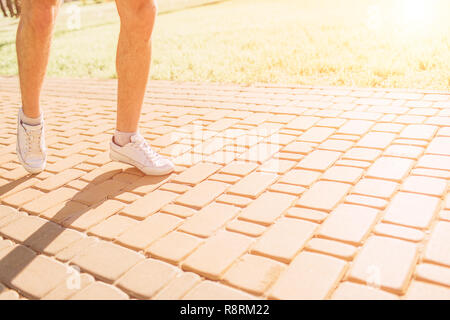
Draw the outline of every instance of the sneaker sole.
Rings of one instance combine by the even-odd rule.
[[[166,175],[172,172],[174,170],[171,168],[164,171],[163,171],[155,169],[155,170],[144,169],[145,167],[140,164],[132,159],[111,149],[110,152],[110,156],[111,160],[120,162],[135,166],[137,168],[142,172],[147,175],[157,176],[161,176]]]
[[[34,167],[30,167],[30,166],[26,164],[22,157],[17,143],[16,147],[16,151],[19,161],[25,169],[27,171],[30,173],[35,174],[44,171],[46,164],[46,160],[44,160],[43,166],[39,168]]]

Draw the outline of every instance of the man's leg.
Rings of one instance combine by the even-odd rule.
[[[45,168],[46,162],[46,153],[44,124],[39,102],[41,90],[48,62],[52,32],[59,4],[59,0],[22,0],[23,8],[17,32],[17,38],[16,42],[22,103],[18,116],[17,137],[16,149],[19,160],[26,170],[32,173],[36,173],[40,172]]]
[[[146,87],[148,80],[151,57],[151,38],[157,10],[154,0],[116,0],[121,23],[117,54],[118,94],[117,121],[116,131],[111,142],[111,159],[121,161],[135,166],[145,173],[151,175],[164,175],[170,173],[174,167],[172,163],[152,150],[145,140],[138,132],[138,124]]]
[[[116,63],[118,78],[117,130],[121,132],[133,132],[137,131],[139,119],[145,91],[148,79],[151,57],[151,38],[157,10],[154,0],[116,0],[116,3],[121,23],[117,52],[117,58]]]
[[[18,29],[16,43],[22,99],[23,111],[26,117],[33,118],[38,118],[41,112],[39,103],[41,90],[48,62],[52,32],[58,8],[59,0],[22,0],[22,11]]]

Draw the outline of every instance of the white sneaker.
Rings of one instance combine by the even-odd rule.
[[[26,125],[21,119],[19,113],[18,120],[16,151],[20,162],[27,171],[31,173],[38,173],[44,170],[46,163],[45,131],[44,126],[44,122],[38,125]]]
[[[156,152],[148,145],[143,136],[136,134],[130,138],[131,142],[123,146],[119,146],[114,142],[114,138],[111,139],[110,144],[110,158],[115,161],[118,161],[133,165],[147,175],[165,175],[173,171],[174,167],[173,163],[169,160],[163,157]]]

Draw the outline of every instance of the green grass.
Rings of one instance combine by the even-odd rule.
[[[441,89],[448,90],[450,86],[450,4],[445,0],[425,1],[434,17],[421,20],[420,10],[413,11],[407,20],[402,20],[405,10],[396,9],[400,1],[342,0],[233,0],[215,4],[160,14],[157,19],[153,40],[153,58],[151,75],[153,79],[247,83],[261,82],[370,87],[399,87]],[[119,23],[113,2],[82,7],[81,30],[67,30],[67,4],[62,8],[55,34],[48,74],[57,77],[79,77],[108,78],[115,77],[115,52]],[[16,22],[4,19],[0,21],[0,75],[17,75],[14,40]],[[375,3],[377,7],[371,10],[369,5]],[[160,0],[160,9],[165,1]],[[408,0],[416,3],[422,0]]]

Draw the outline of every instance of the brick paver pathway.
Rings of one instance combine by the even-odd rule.
[[[127,165],[109,161],[108,144],[115,122],[115,81],[73,80],[48,80],[43,98],[47,126],[48,166],[43,173],[31,176],[19,165],[15,152],[16,115],[20,101],[16,78],[0,78],[0,298],[53,298],[228,299],[267,298],[271,299],[422,298],[450,298],[450,197],[448,193],[450,172],[450,94],[437,92],[308,87],[215,85],[158,81],[150,83],[143,110],[141,132],[162,154],[171,155],[177,165],[175,174],[163,177],[148,177]]]

